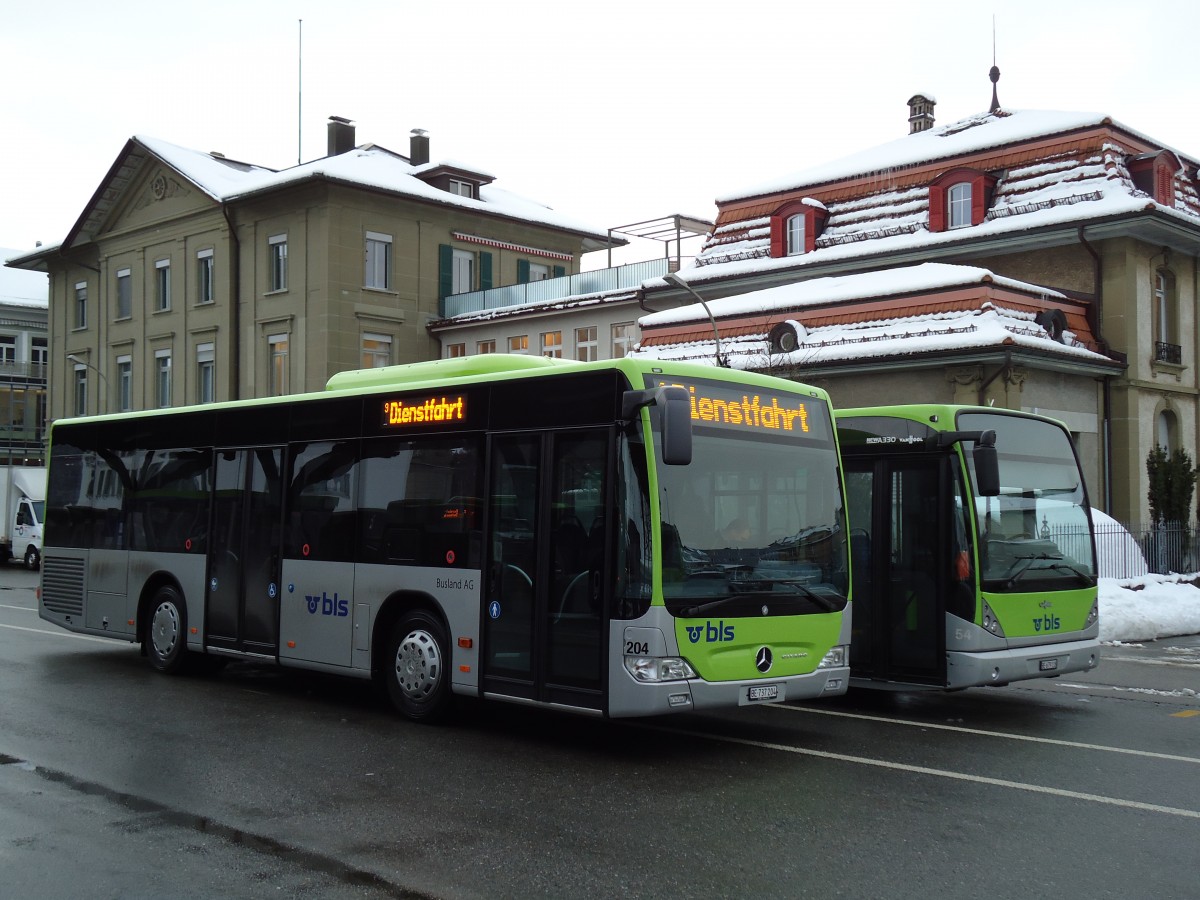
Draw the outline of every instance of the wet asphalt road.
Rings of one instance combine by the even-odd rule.
[[[636,722],[599,722],[502,706],[466,703],[456,724],[431,729],[397,720],[367,684],[238,664],[211,678],[169,678],[153,674],[131,645],[71,635],[37,619],[33,575],[11,568],[0,572],[0,891],[4,898],[111,897],[1035,897],[1197,897],[1200,879],[1193,862],[1200,839],[1200,637],[1105,648],[1102,666],[1089,675],[953,694],[859,693],[821,704],[785,705]]]

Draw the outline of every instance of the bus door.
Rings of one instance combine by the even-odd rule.
[[[947,676],[945,655],[946,601],[953,558],[948,545],[950,501],[943,457],[845,457],[851,532],[850,537],[854,610],[851,655],[852,676],[921,684],[944,684]]]
[[[216,450],[215,482],[208,559],[206,633],[209,646],[275,657],[278,648],[283,447]]]
[[[597,710],[604,710],[605,651],[608,620],[605,594],[608,472],[611,441],[608,429],[495,434],[489,440],[489,475],[483,622],[483,691],[489,693]]]

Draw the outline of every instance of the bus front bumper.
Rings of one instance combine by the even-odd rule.
[[[947,651],[947,688],[1006,684],[1010,682],[1091,670],[1098,664],[1100,643],[1098,638],[1014,648],[997,651],[971,652]]]
[[[634,682],[631,677],[619,697],[615,694],[610,699],[610,717],[662,714],[775,703],[787,700],[804,700],[837,696],[845,693],[849,683],[850,671],[848,667],[819,668],[810,674],[773,678],[767,677],[744,681],[710,682],[699,678],[650,684]]]

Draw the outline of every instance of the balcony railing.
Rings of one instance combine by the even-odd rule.
[[[445,296],[441,303],[441,315],[446,318],[467,313],[474,313],[512,306],[521,306],[550,301],[570,296],[639,287],[642,281],[666,274],[671,261],[665,257],[652,260],[543,280]]]
[[[1155,342],[1155,361],[1176,364],[1181,364],[1181,346],[1176,344],[1161,342]]]

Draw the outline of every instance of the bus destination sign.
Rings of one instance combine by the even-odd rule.
[[[466,415],[466,398],[462,395],[391,399],[383,401],[383,426],[388,427],[408,427],[413,426],[446,424],[465,421]]]
[[[655,387],[674,386],[684,387],[690,394],[691,419],[698,424],[732,427],[769,433],[811,436],[814,430],[820,431],[821,414],[811,417],[809,401],[794,395],[770,393],[758,390],[747,390],[745,386],[736,388],[717,382],[696,382],[684,383],[659,377],[652,382]]]

